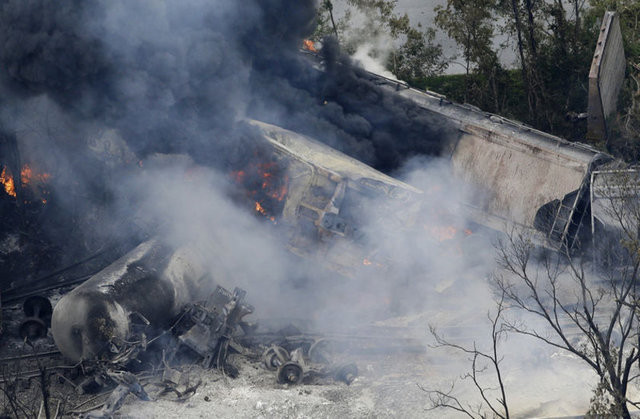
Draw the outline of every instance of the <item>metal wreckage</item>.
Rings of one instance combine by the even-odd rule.
[[[105,415],[112,413],[130,392],[143,399],[149,398],[130,372],[135,364],[143,364],[151,346],[162,348],[163,379],[175,386],[180,381],[171,365],[178,360],[198,362],[205,368],[217,368],[234,378],[239,371],[227,361],[229,352],[255,357],[261,355],[264,367],[275,374],[278,382],[291,385],[320,378],[329,378],[349,384],[359,375],[356,363],[337,362],[333,356],[337,346],[354,346],[352,337],[304,333],[295,328],[269,333],[258,333],[256,325],[244,319],[255,311],[247,300],[245,291],[236,287],[232,292],[218,285],[206,268],[206,257],[197,247],[185,246],[175,249],[156,237],[141,244],[62,297],[51,314],[50,305],[45,312],[51,319],[51,332],[57,346],[66,359],[84,365],[85,372],[94,371],[80,386],[86,390],[110,384],[118,384],[111,399],[99,413]],[[416,198],[420,191],[314,140],[269,124],[251,121],[254,126],[260,128],[273,153],[268,161],[287,168],[273,185],[263,185],[262,200],[255,203],[257,212],[286,226],[288,247],[292,253],[318,262],[338,273],[347,275],[366,260],[367,250],[357,242],[357,214],[383,195],[387,200],[406,203],[403,223],[410,223],[418,209]],[[368,344],[414,350],[423,347],[414,340],[390,338],[386,344],[379,338],[370,338]],[[41,328],[24,336],[32,340],[47,333]],[[231,175],[242,183],[243,170]],[[210,295],[206,300],[198,301],[199,295]],[[363,340],[360,335],[358,345],[362,346]]]
[[[145,401],[151,399],[138,379],[140,371],[159,371],[167,391],[182,400],[195,393],[198,384],[186,384],[178,366],[198,364],[205,368],[215,368],[232,377],[238,376],[238,369],[229,362],[229,353],[260,360],[278,383],[292,385],[320,380],[329,380],[351,384],[358,375],[358,367],[344,355],[346,349],[393,351],[423,351],[423,345],[416,340],[391,336],[351,336],[313,333],[291,326],[264,333],[246,318],[255,311],[244,289],[224,289],[207,268],[207,255],[195,245],[174,246],[157,237],[143,242],[60,297],[53,307],[49,299],[40,295],[53,287],[34,288],[23,304],[24,317],[19,326],[20,336],[27,342],[35,342],[48,336],[49,330],[66,368],[76,370],[74,379],[65,376],[65,380],[74,382],[79,392],[85,394],[112,388],[112,393],[102,406],[83,413],[88,417],[108,417],[118,409],[130,393]],[[305,136],[263,122],[249,121],[261,131],[271,154],[254,168],[241,168],[231,173],[232,180],[244,188],[244,170],[269,170],[278,174],[270,184],[264,183],[259,194],[246,194],[257,213],[269,222],[277,220],[279,229],[285,232],[285,245],[293,254],[319,264],[339,275],[348,277],[367,260],[370,251],[359,240],[358,216],[366,206],[403,203],[404,212],[395,222],[409,226],[419,211],[416,198],[421,191]],[[11,295],[4,302],[18,301],[24,297]],[[59,357],[58,351],[50,351],[53,357]],[[53,371],[61,366],[52,364]]]
[[[19,334],[29,341],[46,336],[49,323],[55,344],[65,359],[82,366],[85,379],[78,387],[83,393],[109,385],[116,388],[103,406],[88,413],[88,417],[107,417],[120,407],[128,393],[145,400],[150,398],[133,373],[156,364],[168,391],[183,399],[194,393],[198,383],[186,385],[176,365],[187,360],[237,376],[238,370],[228,362],[230,352],[260,359],[278,382],[291,385],[327,377],[350,384],[359,374],[355,364],[335,360],[336,342],[349,347],[355,338],[305,333],[296,328],[263,334],[246,317],[255,311],[243,289],[230,291],[219,285],[206,268],[206,258],[197,247],[186,245],[175,249],[156,237],[141,244],[62,297],[53,308],[47,298],[33,297],[24,301],[24,317]],[[572,143],[464,105],[453,104],[439,95],[418,91],[371,73],[371,81],[419,104],[423,111],[440,114],[457,128],[459,134],[449,146],[448,157],[456,175],[483,191],[466,204],[467,216],[478,225],[500,232],[514,225],[531,230],[545,247],[572,251],[594,239],[595,225],[604,222],[592,210],[590,184],[599,169],[607,169],[613,164],[611,158],[583,145]],[[421,191],[305,136],[260,121],[248,121],[259,129],[272,154],[252,170],[276,172],[271,181],[263,183],[254,210],[265,218],[278,223],[285,236],[285,245],[291,252],[347,277],[367,262],[370,250],[360,240],[359,217],[365,207],[377,206],[393,228],[410,228],[419,215]],[[423,350],[420,342],[392,337],[386,342],[378,337],[360,342],[406,350]],[[245,168],[232,172],[232,179],[245,188]],[[391,214],[389,209],[402,207],[404,212]]]

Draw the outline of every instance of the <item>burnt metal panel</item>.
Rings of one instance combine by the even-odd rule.
[[[607,119],[616,109],[618,95],[623,82],[626,66],[622,35],[619,22],[619,17],[616,12],[607,11],[604,16],[589,75],[588,118],[588,130],[587,135],[590,140],[601,140],[607,138]]]
[[[411,225],[419,209],[416,198],[422,194],[420,190],[382,173],[363,163],[306,136],[275,126],[257,121],[249,122],[260,129],[269,145],[287,161],[288,190],[283,210],[278,222],[286,226],[289,250],[294,254],[319,261],[322,265],[345,275],[350,275],[369,255],[370,250],[365,247],[361,229],[362,220],[373,211],[391,213],[384,208],[392,203],[402,202],[403,213],[396,216],[402,220],[398,228]]]

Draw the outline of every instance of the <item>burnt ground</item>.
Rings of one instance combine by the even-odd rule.
[[[138,380],[152,400],[143,402],[130,393],[114,416],[125,418],[167,417],[172,418],[223,417],[227,418],[374,417],[460,417],[460,413],[450,410],[430,410],[430,401],[425,389],[449,389],[452,381],[460,377],[469,366],[467,357],[447,349],[427,347],[425,319],[437,320],[441,325],[447,318],[450,325],[441,329],[444,334],[455,337],[456,341],[469,343],[469,334],[481,328],[481,321],[462,320],[454,313],[431,312],[410,317],[396,318],[363,329],[363,335],[371,337],[375,331],[382,332],[380,342],[368,338],[365,344],[351,345],[348,351],[337,354],[340,362],[354,362],[360,371],[357,379],[349,385],[329,378],[316,378],[297,385],[278,384],[275,373],[264,368],[257,351],[251,356],[235,354],[230,356],[231,363],[239,369],[239,375],[235,380],[217,369],[206,370],[195,364],[184,363],[175,367],[174,372],[179,375],[179,384],[168,387],[161,371],[137,373]],[[508,348],[504,349],[504,373],[512,414],[516,417],[551,417],[584,414],[596,380],[577,360],[527,341],[510,338]],[[58,355],[46,356],[46,352],[56,350],[50,337],[37,343],[36,351],[45,354],[38,359],[21,359],[3,363],[3,378],[0,408],[4,414],[14,417],[13,410],[17,409],[20,417],[36,417],[42,400],[40,366],[46,366],[46,377],[52,414],[60,405],[61,417],[76,417],[97,412],[110,395],[113,387],[97,394],[79,394],[77,388],[83,377],[80,370],[67,365]],[[5,338],[0,362],[13,355],[22,356],[34,353],[34,349],[17,340]],[[475,403],[476,394],[468,383],[458,381],[454,394],[463,400]],[[18,378],[11,371],[31,372],[31,378]],[[407,345],[399,345],[389,336],[396,336]],[[491,375],[483,375],[484,382],[491,385]],[[10,403],[7,396],[13,396],[18,402]],[[420,341],[422,348],[413,344]]]
[[[238,356],[232,361],[239,367],[240,375],[235,380],[218,373],[195,368],[188,375],[191,382],[203,381],[191,398],[183,402],[177,402],[174,397],[162,397],[150,402],[140,401],[131,395],[119,413],[122,417],[139,418],[158,417],[293,418],[313,417],[324,418],[344,417],[365,418],[422,418],[461,417],[461,413],[450,410],[430,410],[431,403],[425,390],[438,388],[448,390],[451,382],[463,373],[467,357],[445,350],[424,347],[424,351],[395,351],[391,353],[353,353],[345,356],[357,364],[360,376],[350,385],[330,380],[319,381],[298,385],[278,384],[273,373],[265,370],[260,362]],[[593,377],[574,359],[544,349],[535,354],[536,359],[527,359],[516,368],[511,363],[505,373],[514,417],[546,417],[584,414],[587,407]],[[463,400],[476,403],[475,393],[468,384],[458,382],[455,394]],[[151,396],[161,388],[150,384],[147,388]]]
[[[449,410],[429,410],[431,404],[426,389],[449,389],[453,380],[457,380],[454,394],[462,400],[477,403],[477,394],[469,384],[458,380],[469,368],[468,357],[450,350],[430,347],[428,324],[436,324],[443,335],[453,341],[469,346],[487,336],[486,310],[455,305],[448,308],[440,308],[362,326],[349,332],[351,338],[367,337],[365,345],[353,345],[341,355],[344,362],[355,362],[360,376],[350,385],[330,379],[317,379],[301,385],[279,385],[274,373],[266,370],[257,356],[232,355],[231,361],[239,370],[239,376],[233,379],[216,370],[206,370],[191,364],[177,366],[184,381],[175,389],[184,394],[182,398],[174,391],[166,392],[161,371],[140,373],[137,378],[153,401],[143,401],[129,394],[114,417],[133,418],[162,417],[176,418],[207,417],[243,418],[248,417],[279,418],[317,417],[460,417],[460,413]],[[24,344],[17,336],[17,329],[24,316],[21,307],[24,291],[33,291],[37,278],[3,292],[2,299],[13,301],[2,306],[4,331],[0,339],[0,416],[37,417],[41,406],[43,369],[52,417],[56,409],[66,417],[75,417],[99,408],[109,397],[113,388],[106,389],[103,394],[80,394],[77,389],[84,378],[82,371],[60,357],[50,335],[38,341],[35,348]],[[576,359],[524,338],[510,337],[500,345],[504,358],[503,370],[511,410],[515,417],[541,417],[579,415],[586,411],[596,381],[594,376]],[[110,249],[99,257],[45,280],[57,286],[66,281],[81,280],[102,268],[104,264],[127,251],[125,247]],[[459,290],[453,283],[434,290],[440,300],[456,301]],[[61,293],[74,287],[69,285],[65,288],[44,292],[54,305]],[[495,386],[490,373],[482,377],[487,386]]]

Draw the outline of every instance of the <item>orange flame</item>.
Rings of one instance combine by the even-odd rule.
[[[458,231],[454,226],[431,226],[425,225],[424,228],[439,241],[442,242],[449,240],[454,239]]]
[[[268,218],[269,218],[270,221],[274,222],[276,221],[274,216],[269,216],[269,215],[259,202],[255,202],[255,211],[259,213]]]
[[[7,172],[7,168],[3,166],[3,169],[0,175],[0,182],[3,186],[6,193],[12,197],[16,197],[16,194],[14,180],[12,176],[8,173]]]
[[[368,258],[364,258],[362,263],[364,267],[365,266],[372,266],[376,268],[384,268],[385,266],[384,264],[380,263],[379,262]]]
[[[30,190],[36,195],[38,200],[44,204],[47,204],[47,199],[41,195],[48,195],[45,185],[51,177],[51,175],[47,173],[39,173],[33,170],[29,164],[25,164],[20,171],[19,183],[24,187],[30,187]],[[7,194],[13,197],[17,197],[16,188],[16,181],[7,167],[3,167],[2,171],[0,174],[0,183]],[[25,204],[32,202],[26,199],[24,201]]]
[[[309,51],[317,53],[318,51],[315,47],[314,41],[307,39],[303,41],[303,48]]]
[[[233,171],[231,172],[231,176],[236,183],[243,183],[245,178],[245,171],[241,170],[237,171]]]
[[[246,194],[254,203],[254,210],[258,213],[276,223],[276,217],[272,215],[271,216],[273,201],[282,202],[285,198],[288,192],[288,178],[287,174],[277,175],[279,171],[276,163],[272,162],[262,163],[254,164],[244,170],[236,170],[230,172],[230,177],[238,184],[245,187]],[[258,184],[253,184],[256,174],[260,180]]]
[[[35,173],[28,164],[25,164],[21,170],[21,182],[23,185],[27,185],[31,184],[34,180],[38,182],[45,183],[50,179],[51,175],[47,173]]]
[[[255,211],[260,213],[264,215],[266,215],[266,212],[262,206],[259,202],[255,202]]]

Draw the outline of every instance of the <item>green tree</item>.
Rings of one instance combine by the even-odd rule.
[[[493,112],[501,112],[503,108],[501,98],[505,75],[493,46],[495,0],[481,0],[477,2],[470,2],[462,0],[448,0],[445,6],[436,6],[435,24],[440,28],[461,47],[465,70],[465,92],[464,101],[473,103]]]
[[[440,74],[445,70],[448,64],[443,57],[442,47],[438,44],[434,44],[435,32],[432,28],[428,28],[422,32],[420,25],[418,28],[409,27],[405,33],[406,39],[402,46],[390,54],[388,66],[391,71],[399,78],[412,84],[422,79]]]
[[[323,0],[318,9],[318,26],[313,40],[319,40],[326,35],[335,35],[346,52],[352,54],[362,45],[371,45],[369,55],[385,63],[388,70],[399,78],[413,81],[441,73],[447,65],[444,59],[441,46],[434,43],[435,31],[431,28],[424,30],[420,25],[413,27],[407,14],[397,15],[395,11],[397,0],[345,0],[346,9],[343,16],[336,20],[333,14],[333,3],[329,0]],[[358,18],[358,23],[354,23],[356,14]],[[380,43],[380,39],[386,41]]]

